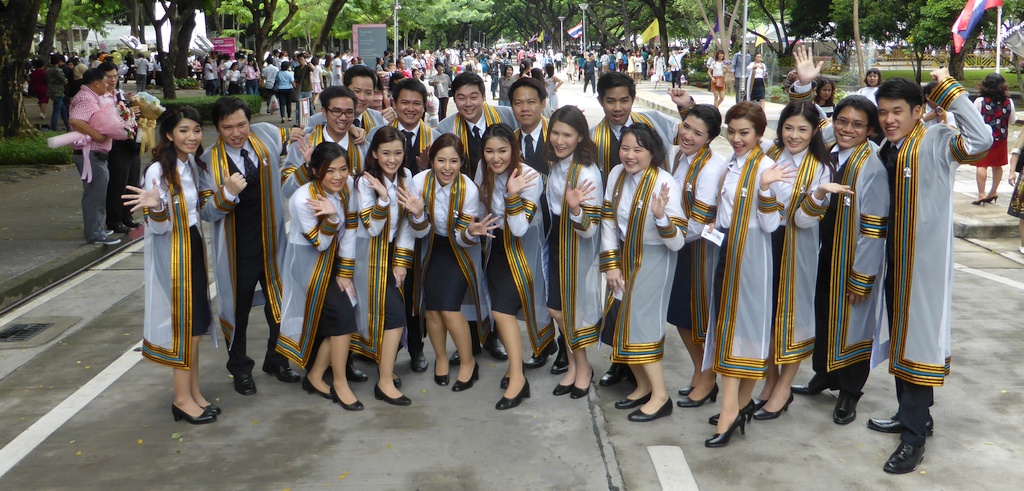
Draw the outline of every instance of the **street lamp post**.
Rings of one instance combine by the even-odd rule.
[[[399,36],[399,31],[398,12],[402,7],[397,0],[395,0],[393,7],[394,9],[394,54],[396,61],[398,56]]]
[[[559,16],[558,18],[560,22],[560,51],[564,52],[564,20],[567,16]]]
[[[586,12],[590,5],[589,3],[580,3],[578,7],[582,10],[583,16],[583,22],[582,45],[582,50],[585,54],[587,45],[586,42]]]

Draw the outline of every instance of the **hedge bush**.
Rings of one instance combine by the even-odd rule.
[[[36,136],[19,138],[0,139],[0,165],[67,165],[72,164],[72,150],[70,146],[66,146],[55,149],[48,148],[46,140],[49,137],[62,134],[62,132],[45,132]]]
[[[202,96],[200,97],[188,97],[169,100],[162,100],[163,106],[169,110],[186,105],[191,106],[199,112],[204,121],[212,122],[211,111],[213,105],[221,96]],[[246,103],[254,114],[259,114],[262,108],[263,100],[259,95],[239,95],[238,97]]]
[[[199,82],[196,78],[189,77],[187,78],[179,78],[175,79],[176,88],[180,90],[191,89],[200,89]]]

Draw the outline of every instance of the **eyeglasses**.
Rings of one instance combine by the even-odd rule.
[[[868,125],[865,123],[858,121],[852,121],[846,118],[839,118],[835,120],[835,125],[838,127],[848,127],[858,131],[866,129]]]
[[[355,116],[355,109],[347,109],[347,110],[339,108],[328,108],[327,111],[333,116],[337,118],[346,117],[351,118]]]

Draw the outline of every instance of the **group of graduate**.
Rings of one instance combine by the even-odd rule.
[[[489,106],[481,77],[470,72],[456,77],[451,88],[458,111],[433,130],[422,122],[427,90],[418,80],[403,80],[392,89],[396,107],[383,114],[368,108],[376,74],[357,66],[345,73],[345,86],[329,87],[319,96],[322,109],[302,132],[249,123],[249,110],[236,98],[224,97],[212,109],[220,139],[203,153],[200,115],[190,107],[167,112],[160,124],[161,139],[141,188],[130,187],[125,201],[147,213],[145,357],[174,368],[174,417],[194,423],[213,422],[221,411],[200,393],[197,340],[219,324],[228,344],[228,366],[240,394],[255,394],[251,359],[245,355],[245,331],[256,283],[262,285],[270,334],[263,370],[287,383],[301,380],[287,361],[303,366],[302,388],[356,411],[364,407],[347,383],[368,378],[350,364],[354,352],[379,364],[374,398],[395,405],[410,405],[393,370],[400,347],[409,349],[414,371],[424,371],[422,327],[434,350],[434,382],[460,393],[478,381],[480,345],[502,341],[508,361],[497,410],[513,409],[532,394],[523,366],[558,350],[564,362],[554,396],[586,397],[594,375],[586,350],[601,341],[611,347],[611,367],[604,380],[631,379],[637,388],[614,405],[640,423],[723,399],[706,447],[722,447],[751,421],[777,419],[798,395],[840,390],[833,417],[836,424],[852,423],[871,366],[888,358],[900,408],[893,418],[869,420],[868,428],[903,435],[884,470],[908,473],[920,463],[931,424],[932,389],[948,374],[952,253],[951,184],[955,165],[982,158],[992,137],[961,86],[941,69],[931,73],[938,83],[927,98],[958,116],[960,131],[920,123],[925,94],[917,83],[899,79],[883,82],[873,101],[857,94],[839,101],[830,120],[810,99],[821,68],[801,49],[796,50],[798,80],[780,117],[775,141],[761,141],[768,123],[761,106],[741,101],[723,118],[731,155],[715,153],[710,145],[722,132],[723,117],[714,105],[696,104],[682,88],[669,91],[681,120],[650,111],[633,111],[635,83],[623,73],[604,73],[596,85],[605,119],[591,129],[577,107],[566,105],[544,119],[546,87],[530,77],[520,78],[510,89],[511,108]],[[676,326],[694,365],[692,377],[673,405],[662,368],[666,323]],[[219,323],[211,310],[199,219],[213,223],[213,258],[220,306]],[[813,355],[814,378],[806,385],[791,386],[801,361]],[[447,335],[451,335],[458,355],[447,357]],[[765,380],[759,396],[752,397],[756,381]]]

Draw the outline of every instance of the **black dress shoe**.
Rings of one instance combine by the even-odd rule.
[[[524,368],[531,369],[541,368],[545,365],[549,356],[556,353],[557,349],[557,345],[554,343],[549,343],[547,347],[537,356],[532,356],[528,359],[524,361]]]
[[[550,370],[551,374],[562,374],[567,372],[568,368],[568,351],[564,339],[560,335],[557,342],[558,348],[557,354]]]
[[[341,400],[332,384],[330,391],[330,394],[332,401],[341,405],[345,410],[352,411],[360,411],[364,409],[364,405],[357,399],[354,403],[347,404],[342,401]]]
[[[575,399],[579,399],[585,397],[589,394],[590,384],[585,388],[579,388],[574,385],[571,389],[570,394],[570,398]]]
[[[286,383],[296,383],[300,381],[302,377],[288,366],[272,366],[265,363],[262,368],[263,371],[268,374],[274,376],[280,381]]]
[[[704,398],[697,400],[693,400],[687,395],[677,401],[677,406],[683,408],[693,408],[700,407],[708,401],[714,402],[717,400],[717,396],[719,392],[719,388],[717,382],[708,394]]]
[[[314,386],[311,383],[307,376],[303,377],[301,383],[302,388],[308,393],[312,394],[316,394],[326,399],[331,399],[330,393],[326,393],[322,392]]]
[[[635,422],[648,422],[670,415],[672,412],[672,400],[668,399],[654,414],[648,414],[643,412],[641,407],[628,415],[628,420]]]
[[[449,383],[449,375],[447,374],[441,375],[437,375],[435,370],[434,381],[436,385],[443,386],[447,386]]]
[[[511,399],[503,396],[498,402],[495,407],[498,410],[506,410],[519,406],[524,398],[530,398],[530,389],[528,380],[524,382],[524,386],[516,396]]]
[[[500,388],[504,390],[508,388],[509,382],[510,380],[508,376],[503,376],[500,382]]]
[[[741,412],[730,426],[728,430],[724,433],[716,433],[705,441],[705,447],[710,448],[724,447],[728,444],[734,431],[738,428],[740,429],[741,433],[745,435],[745,426],[747,419],[745,415]]]
[[[187,422],[194,425],[198,425],[212,423],[216,421],[216,416],[205,409],[204,409],[203,413],[195,417],[191,416],[187,413],[176,406],[172,402],[172,414],[175,421],[179,421],[183,419]]]
[[[121,234],[125,234],[130,233],[131,229],[123,224],[119,223],[106,227],[116,233]]]
[[[901,433],[907,429],[895,414],[891,419],[869,419],[867,426],[870,429],[885,433]],[[927,436],[933,436],[934,421],[930,416],[925,426]]]
[[[428,364],[422,352],[411,354],[410,366],[413,372],[420,373],[425,372],[428,367]]]
[[[839,425],[845,425],[855,421],[857,413],[856,409],[858,401],[854,398],[842,392],[841,392],[839,396],[833,412],[833,422]]]
[[[740,414],[743,415],[748,422],[752,420],[753,413],[756,411],[753,400],[752,399],[749,403],[740,410]],[[719,419],[719,414],[716,414],[708,418],[708,423],[713,426],[717,426]]]
[[[211,403],[205,407],[204,408],[204,412],[208,413],[214,416],[220,415],[222,412],[221,408]]]
[[[629,399],[628,397],[616,402],[614,407],[617,409],[630,409],[641,406],[645,404],[650,400],[652,393],[648,393],[648,394],[638,399]]]
[[[807,384],[791,386],[791,392],[795,394],[804,395],[815,395],[819,394],[826,389],[834,389],[837,387],[829,387],[826,377],[816,373]]]
[[[368,374],[359,369],[354,367],[350,359],[346,367],[346,379],[350,382],[365,382],[369,380]]]
[[[923,445],[919,447],[915,447],[902,441],[900,444],[884,465],[883,470],[888,473],[895,474],[904,474],[915,471],[922,461],[925,453],[925,448]]]
[[[449,359],[449,364],[452,366],[459,366],[461,363],[461,359],[458,352],[456,351],[457,352],[453,353]]]
[[[459,392],[467,390],[474,385],[475,381],[479,379],[479,365],[477,361],[474,366],[472,374],[469,380],[465,382],[461,381],[457,379],[456,380],[452,387],[452,391]]]
[[[601,386],[612,386],[617,384],[625,378],[632,376],[632,372],[626,364],[613,363],[605,374],[601,378],[599,382]]]
[[[234,389],[240,394],[244,396],[254,395],[257,392],[255,382],[251,375],[248,374],[234,375]]]
[[[763,406],[767,404],[768,400],[761,400],[754,398],[753,397],[751,401],[754,405],[754,412],[755,412],[763,408]]]
[[[553,391],[553,395],[558,396],[569,394],[573,390],[573,385],[565,385],[557,384]]]
[[[689,387],[680,388],[678,391],[678,395],[683,396],[687,396],[691,393],[694,388],[693,386],[687,386]]]
[[[779,417],[784,411],[788,411],[788,407],[794,400],[793,394],[791,393],[787,401],[784,405],[783,408],[778,411],[773,412],[765,410],[763,404],[761,408],[754,412],[752,418],[759,421],[775,419]]]
[[[380,389],[379,385],[374,385],[374,395],[377,400],[382,400],[387,403],[392,405],[399,406],[407,406],[411,405],[411,401],[407,396],[402,395],[397,398],[393,398],[389,397]]]
[[[496,336],[491,336],[485,347],[494,359],[501,361],[506,361],[508,358],[507,352],[500,338]]]
[[[127,228],[133,229],[137,228],[141,226],[141,223],[137,222],[130,218],[126,219],[122,222],[124,226],[129,227]]]

